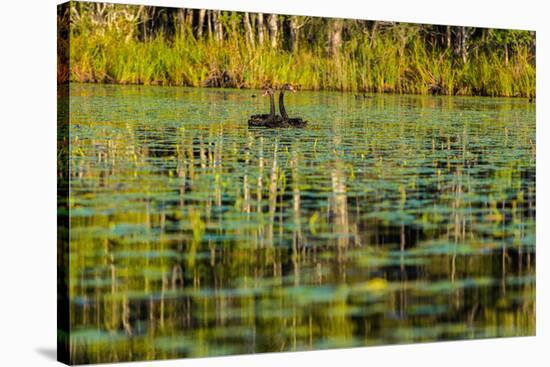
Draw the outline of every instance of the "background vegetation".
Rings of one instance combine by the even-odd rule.
[[[535,95],[535,32],[525,31],[340,19],[264,14],[93,3],[73,3],[70,9],[71,31],[71,57],[70,80],[80,82],[226,87],[239,88],[259,88],[266,82],[277,84],[288,82],[299,84],[303,89],[462,95],[513,96],[531,97]]]

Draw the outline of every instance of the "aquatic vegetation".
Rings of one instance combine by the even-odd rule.
[[[72,358],[75,363],[208,356],[235,353],[282,351],[535,334],[535,286],[535,106],[522,99],[381,95],[357,99],[353,93],[306,92],[288,96],[293,115],[305,116],[312,124],[305,129],[271,130],[248,128],[245,117],[266,107],[266,99],[250,98],[251,91],[219,89],[71,84],[70,127],[70,301]]]

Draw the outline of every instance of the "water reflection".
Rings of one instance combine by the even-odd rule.
[[[71,355],[74,363],[101,362],[311,349],[535,334],[535,110],[526,100],[510,99],[385,96],[356,100],[352,94],[305,92],[289,97],[289,109],[313,122],[307,129],[273,130],[247,128],[244,117],[265,107],[265,100],[250,98],[251,91],[73,85],[71,91],[71,256],[70,261]]]

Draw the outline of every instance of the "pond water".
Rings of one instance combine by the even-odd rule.
[[[288,114],[310,120],[307,129],[267,129],[247,127],[248,115],[267,112],[268,100],[259,91],[163,87],[71,85],[70,148],[70,291],[71,359],[77,363],[190,357],[526,335],[535,335],[535,106],[522,99],[378,95],[359,96],[349,93],[303,91],[286,97]]]

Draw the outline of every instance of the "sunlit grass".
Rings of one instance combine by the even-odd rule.
[[[191,30],[185,30],[170,40],[158,35],[147,42],[123,38],[114,34],[74,34],[71,40],[71,80],[81,82],[159,85],[205,86],[211,85],[241,88],[260,88],[267,82],[278,84],[289,82],[297,84],[303,89],[428,94],[430,84],[440,83],[444,94],[502,96],[534,96],[536,67],[532,64],[527,48],[520,50],[506,63],[498,54],[471,53],[465,64],[447,50],[431,49],[419,35],[410,35],[404,43],[391,34],[382,34],[373,41],[357,37],[345,42],[339,54],[329,57],[325,49],[317,46],[304,47],[295,52],[272,48],[267,45],[260,47],[249,47],[243,35],[235,34],[220,43],[211,38],[195,39]]]

